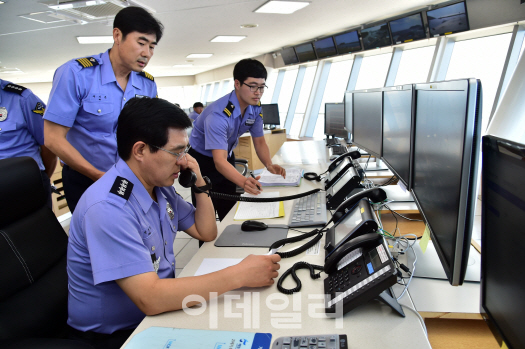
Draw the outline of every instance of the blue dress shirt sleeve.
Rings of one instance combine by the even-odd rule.
[[[54,75],[52,88],[44,118],[55,123],[71,128],[74,123],[80,107],[82,99],[81,92],[83,89],[82,82],[77,73],[80,67],[77,63],[68,63],[58,68]]]
[[[46,107],[44,103],[36,96],[31,92],[24,98],[20,99],[20,107],[23,112],[24,117],[28,131],[33,137],[40,146],[44,144],[43,121],[43,113]]]
[[[227,118],[222,116],[217,112],[213,112],[213,114],[208,116],[205,121],[204,127],[205,139],[205,149],[208,150],[219,149],[228,151],[228,132],[229,124]]]

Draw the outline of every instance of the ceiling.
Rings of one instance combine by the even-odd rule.
[[[290,15],[254,13],[255,10],[267,0],[138,0],[143,4],[155,10],[154,16],[162,22],[165,27],[164,34],[146,71],[156,77],[193,75],[234,63],[239,60],[277,51],[285,46],[292,45],[339,32],[358,26],[423,8],[429,5],[439,3],[444,0],[309,0],[310,5]],[[55,68],[71,59],[96,54],[111,48],[111,44],[80,45],[75,36],[112,35],[112,18],[97,21],[83,25],[64,20],[43,24],[19,16],[51,10],[37,0],[5,0],[0,6],[0,67],[22,70],[18,73],[0,73],[0,78],[18,83],[51,82]],[[247,35],[245,39],[237,43],[213,43],[209,41],[217,35]],[[193,60],[191,67],[172,67],[177,64],[185,64],[189,53],[214,53],[211,58]],[[257,24],[257,28],[247,29],[240,28],[244,24]]]

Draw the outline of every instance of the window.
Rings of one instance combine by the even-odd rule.
[[[213,97],[214,93],[215,83],[211,83],[207,85],[207,89],[209,88],[207,95],[206,102],[212,102],[214,100]]]
[[[346,61],[334,62],[331,66],[324,93],[313,134],[313,138],[324,138],[325,103],[339,103],[343,102],[344,94],[346,90],[351,69],[354,61],[352,60],[344,60]]]
[[[386,78],[391,59],[392,53],[387,53],[378,55],[364,57],[362,63],[356,85],[356,90],[365,89],[375,88],[379,88],[384,87],[384,85]]]
[[[521,47],[521,51],[519,57],[518,62],[519,60],[520,58],[521,60],[521,57],[523,54],[525,47],[525,40],[524,40]]]
[[[212,99],[212,101],[214,101],[222,96],[219,95],[220,91],[220,82],[215,82],[214,87],[214,91]]]
[[[429,73],[430,67],[435,49],[434,45],[425,47],[403,51],[400,62],[394,85],[401,85],[413,83],[425,83]]]
[[[234,89],[233,83],[233,78],[228,79],[223,81],[221,96],[219,96],[219,98],[229,93]]]
[[[158,97],[164,99],[172,103],[178,103],[182,109],[188,108],[192,106],[194,102],[194,96],[197,88],[193,85],[189,86],[181,86],[159,87],[158,90]]]
[[[281,88],[280,93],[278,100],[278,104],[280,120],[284,120],[286,117],[291,99],[296,80],[298,73],[298,69],[297,67],[294,69],[286,71]]]
[[[507,33],[474,39],[461,41],[455,43],[446,77],[447,80],[466,78],[476,78],[481,80],[483,94],[482,121],[481,129],[483,135],[485,133],[500,79],[511,37],[511,33]]]
[[[263,95],[261,99],[261,104],[271,104],[276,82],[277,80],[278,70],[273,70],[268,76],[266,82],[266,84],[268,87]]]
[[[295,112],[292,123],[290,129],[288,133],[293,137],[299,137],[300,131],[301,126],[303,122],[305,113],[312,88],[317,68],[317,65],[306,67],[305,74],[301,88]],[[281,127],[284,127],[284,121],[281,117]]]

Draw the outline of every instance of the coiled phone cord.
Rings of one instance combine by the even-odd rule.
[[[301,261],[296,263],[281,276],[278,281],[277,286],[278,289],[281,293],[290,295],[301,290],[302,284],[299,278],[297,277],[296,272],[299,269],[310,269],[310,275],[312,279],[316,279],[320,278],[321,272],[315,274],[315,270],[323,271],[324,267],[317,265],[313,265],[306,262]],[[291,274],[297,286],[291,289],[287,289],[282,286],[285,278]]]
[[[281,247],[288,243],[297,242],[316,235],[313,239],[307,242],[307,243],[300,247],[288,252],[275,252],[282,258],[288,258],[293,257],[305,251],[316,244],[323,236],[323,230],[315,229],[309,233],[289,238],[282,239],[275,242],[269,247],[269,251],[270,250]]]

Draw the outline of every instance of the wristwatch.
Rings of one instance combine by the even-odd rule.
[[[203,176],[203,180],[205,181],[206,185],[198,187],[195,185],[193,188],[196,193],[202,193],[211,190],[212,186],[211,180],[206,176]]]

